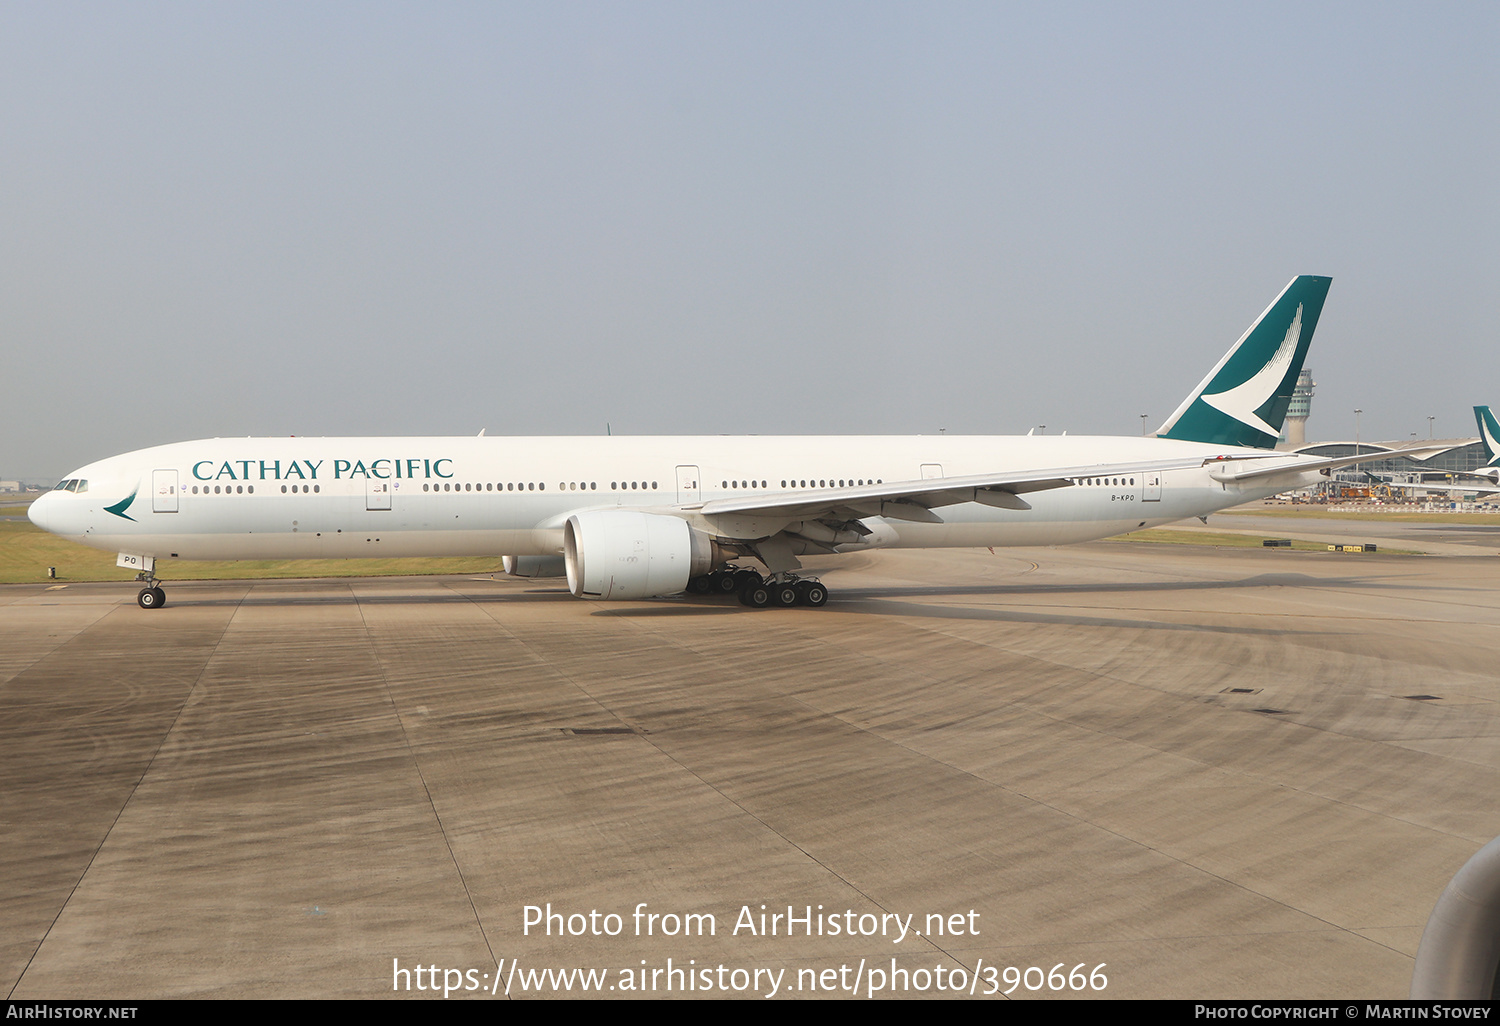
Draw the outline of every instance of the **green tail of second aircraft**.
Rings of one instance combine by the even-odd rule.
[[[1276,444],[1331,282],[1328,276],[1303,276],[1296,277],[1261,315],[1157,432],[1158,437],[1218,444],[1272,449]]]
[[[1481,439],[1487,458],[1487,466],[1500,465],[1500,426],[1488,405],[1473,407]]]

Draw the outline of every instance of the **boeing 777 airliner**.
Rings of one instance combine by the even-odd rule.
[[[800,556],[892,547],[1047,545],[1093,539],[1194,517],[1316,481],[1318,473],[1383,455],[1323,459],[1273,451],[1331,279],[1301,275],[1289,284],[1152,437],[441,437],[213,439],[169,444],[116,456],[80,468],[31,505],[30,518],[47,531],[118,554],[118,564],[139,570],[141,607],[159,608],[166,600],[157,575],[180,560],[500,555],[507,571],[525,576],[565,576],[573,595],[593,599],[639,599],[690,591],[738,591],[746,605],[823,605],[828,594],[817,580],[799,574]],[[768,573],[730,565],[753,557]]]

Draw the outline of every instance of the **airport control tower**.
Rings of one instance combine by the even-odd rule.
[[[1288,410],[1285,422],[1285,434],[1284,447],[1297,450],[1306,444],[1306,422],[1310,412],[1311,401],[1315,385],[1310,370],[1304,367],[1299,375]]]

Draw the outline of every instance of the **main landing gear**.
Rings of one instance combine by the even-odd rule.
[[[153,609],[162,607],[167,603],[164,591],[153,576],[149,576],[147,572],[143,571],[137,576],[137,580],[146,582],[147,586],[140,591],[137,597],[138,605],[144,609]]]
[[[817,580],[781,574],[766,578],[755,570],[730,566],[692,579],[689,584],[689,592],[701,595],[738,593],[741,603],[754,608],[773,606],[787,608],[798,606],[820,607],[826,604],[828,597],[827,589]]]

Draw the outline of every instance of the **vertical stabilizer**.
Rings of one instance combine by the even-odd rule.
[[[1236,445],[1268,449],[1275,447],[1331,282],[1330,277],[1305,275],[1294,278],[1156,433],[1160,437],[1216,444]]]
[[[1478,426],[1480,438],[1486,454],[1486,466],[1496,466],[1500,458],[1500,426],[1488,405],[1473,407]]]

